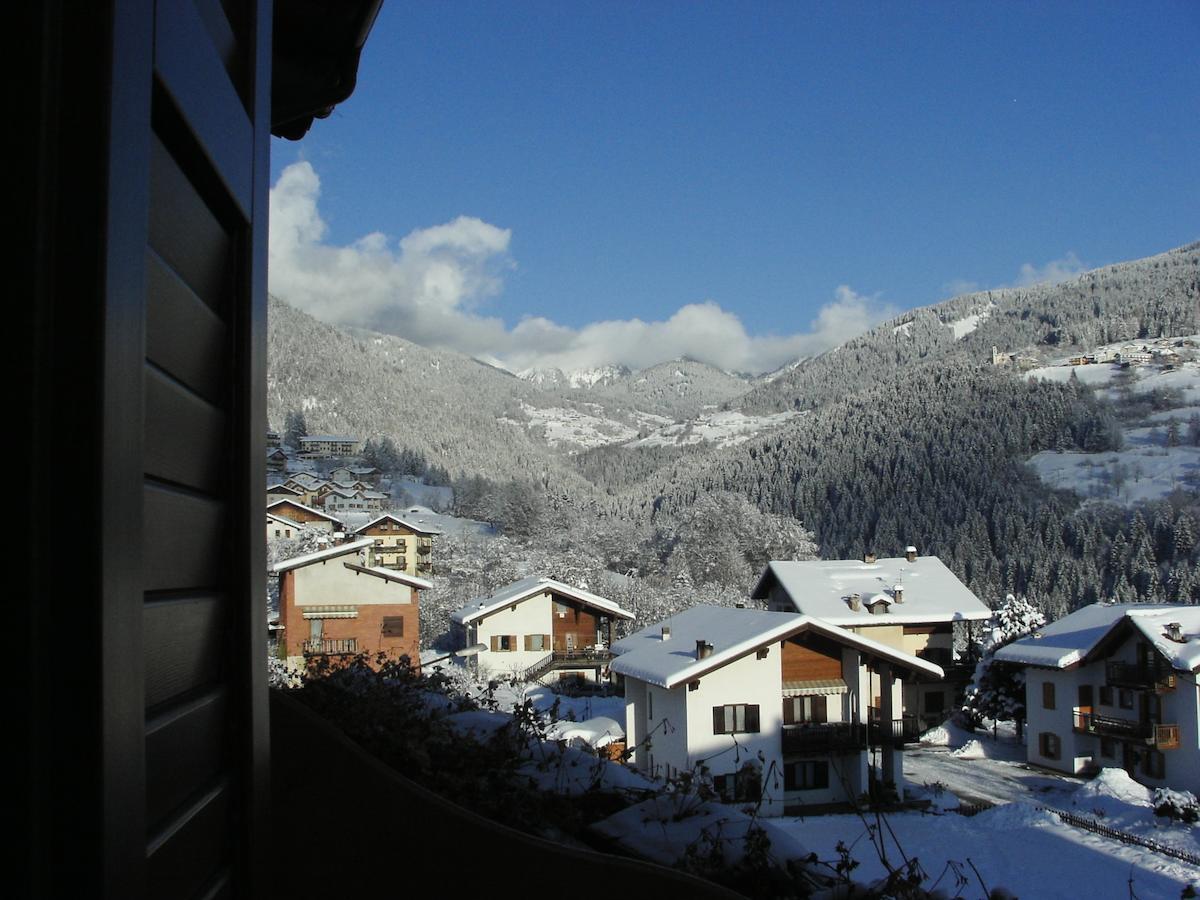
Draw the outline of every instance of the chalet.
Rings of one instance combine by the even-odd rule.
[[[917,716],[927,726],[943,721],[972,675],[973,665],[955,663],[953,623],[987,620],[992,612],[935,556],[919,556],[911,545],[903,558],[878,558],[870,554],[859,560],[772,561],[751,593],[752,598],[764,601],[770,610],[802,613],[851,630],[940,666],[947,673],[944,681],[915,683],[905,686],[904,711]]]
[[[331,514],[356,511],[377,512],[381,510],[384,504],[389,498],[388,494],[368,489],[348,489],[336,488],[324,495],[322,506]]]
[[[632,620],[635,616],[610,600],[552,579],[534,576],[515,582],[488,597],[475,600],[452,615],[452,630],[462,648],[481,643],[486,648],[474,658],[482,677],[514,675],[526,678],[555,677],[560,680],[588,679],[600,682],[603,668],[611,658],[613,627],[616,620]]]
[[[284,472],[286,469],[288,458],[285,452],[277,446],[267,450],[266,457],[266,467],[269,472],[280,473]]]
[[[280,500],[267,505],[267,512],[281,518],[288,519],[299,524],[308,525],[332,533],[338,530],[339,523],[335,518],[320,511],[291,500]]]
[[[995,660],[1023,665],[1026,675],[1027,755],[1029,762],[1073,774],[1114,766],[1123,768],[1134,778],[1149,786],[1168,786],[1200,793],[1200,697],[1197,674],[1200,670],[1200,607],[1174,604],[1133,604],[1097,603],[1081,609],[996,652]]]
[[[624,681],[626,708],[626,741],[633,765],[652,776],[690,773],[708,780],[726,802],[763,802],[762,815],[799,814],[843,806],[865,793],[877,796],[891,787],[899,794],[903,790],[902,744],[917,737],[914,721],[899,714],[904,680],[936,681],[943,675],[940,666],[810,615],[697,605],[615,643],[610,670]]]
[[[304,503],[304,492],[301,490],[282,483],[274,483],[267,486],[267,495],[266,499],[268,504],[281,500],[292,500],[299,503]]]
[[[358,440],[352,436],[342,435],[319,434],[304,436],[299,438],[301,457],[309,459],[318,458],[329,458],[353,456],[358,453],[360,445]]]
[[[394,659],[406,655],[417,665],[419,658],[419,591],[433,586],[428,581],[370,565],[369,556],[372,540],[362,539],[281,562],[271,569],[279,578],[279,616],[286,656],[292,666],[308,665],[321,657],[342,657],[365,652],[373,657],[381,652]]]
[[[281,437],[279,433],[274,431],[268,430],[266,433],[266,444],[268,448],[279,448],[281,445]]]
[[[433,574],[432,550],[433,538],[441,533],[418,525],[389,513],[374,519],[354,531],[356,538],[369,537],[373,539],[373,558],[376,565],[406,572],[411,575]]]
[[[329,476],[331,481],[343,483],[364,482],[373,487],[378,479],[378,469],[371,467],[357,467],[341,466],[332,470]]]
[[[279,539],[291,539],[299,534],[300,525],[292,520],[268,513],[266,513],[266,535],[268,541]]]

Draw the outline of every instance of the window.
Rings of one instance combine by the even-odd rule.
[[[803,723],[824,723],[828,721],[827,712],[827,697],[823,695],[792,697],[784,698],[783,705],[783,725],[789,725]]]
[[[736,704],[713,707],[713,722],[714,734],[747,733],[759,733],[759,706],[748,704]]]
[[[1100,742],[1100,756],[1106,759],[1116,759],[1116,742],[1113,738],[1107,737],[1101,737]]]
[[[1133,692],[1129,689],[1121,688],[1118,693],[1119,703],[1120,708],[1129,710],[1133,709],[1134,705]]]
[[[647,716],[649,721],[653,721],[654,717],[653,704],[653,692],[647,687]]]
[[[538,634],[524,635],[524,648],[528,651],[542,651],[550,649],[550,635]]]
[[[1112,706],[1114,703],[1114,696],[1113,687],[1110,685],[1104,685],[1099,688],[1099,703],[1102,705]]]
[[[785,791],[828,789],[829,785],[829,765],[827,761],[803,761],[786,764],[784,768],[785,778]]]
[[[517,639],[515,635],[493,635],[490,640],[491,642],[491,650],[498,652],[504,652],[515,651],[517,648]]]
[[[943,691],[930,691],[925,694],[925,712],[928,714],[942,714],[945,710],[945,695]]]
[[[1053,682],[1044,682],[1042,688],[1042,704],[1044,709],[1056,709],[1055,694],[1055,686]]]
[[[735,774],[719,775],[713,776],[713,787],[723,802],[757,802],[762,795],[760,770],[756,765],[748,764]]]
[[[383,636],[400,637],[404,635],[404,618],[401,616],[383,616],[382,632]]]
[[[1059,759],[1061,755],[1061,741],[1058,735],[1050,732],[1044,732],[1039,735],[1039,754],[1043,757],[1049,759]]]

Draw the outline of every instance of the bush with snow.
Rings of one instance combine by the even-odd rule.
[[[1152,801],[1156,815],[1191,824],[1200,821],[1200,803],[1195,795],[1188,791],[1179,791],[1167,788],[1155,788],[1152,797]]]

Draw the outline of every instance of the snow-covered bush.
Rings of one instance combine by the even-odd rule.
[[[1156,815],[1165,817],[1191,824],[1200,821],[1200,803],[1195,795],[1187,791],[1179,791],[1167,788],[1156,788],[1153,793],[1152,801]]]

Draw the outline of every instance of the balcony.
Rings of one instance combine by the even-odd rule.
[[[1175,675],[1172,669],[1161,660],[1156,660],[1147,664],[1130,663],[1115,661],[1108,661],[1105,668],[1107,684],[1118,687],[1146,690],[1166,691],[1175,689]]]
[[[354,654],[358,653],[357,639],[351,638],[349,639],[314,639],[304,641],[302,649],[305,655],[321,655]]]
[[[578,663],[582,665],[589,665],[608,662],[614,657],[608,648],[600,647],[586,647],[553,651],[553,663]]]
[[[1124,719],[1091,713],[1084,713],[1077,710],[1074,713],[1073,729],[1076,733],[1091,734],[1105,737],[1137,741],[1161,750],[1177,749],[1180,745],[1180,727],[1176,724],[1160,724]]]
[[[881,719],[881,710],[877,707],[868,707],[869,726],[868,739],[871,746],[878,746],[885,742],[898,746],[907,743],[917,743],[921,732],[919,720],[915,715],[907,714],[889,721]]]
[[[785,726],[782,731],[782,748],[784,754],[798,754],[861,750],[867,748],[867,726],[861,723],[817,723]]]

